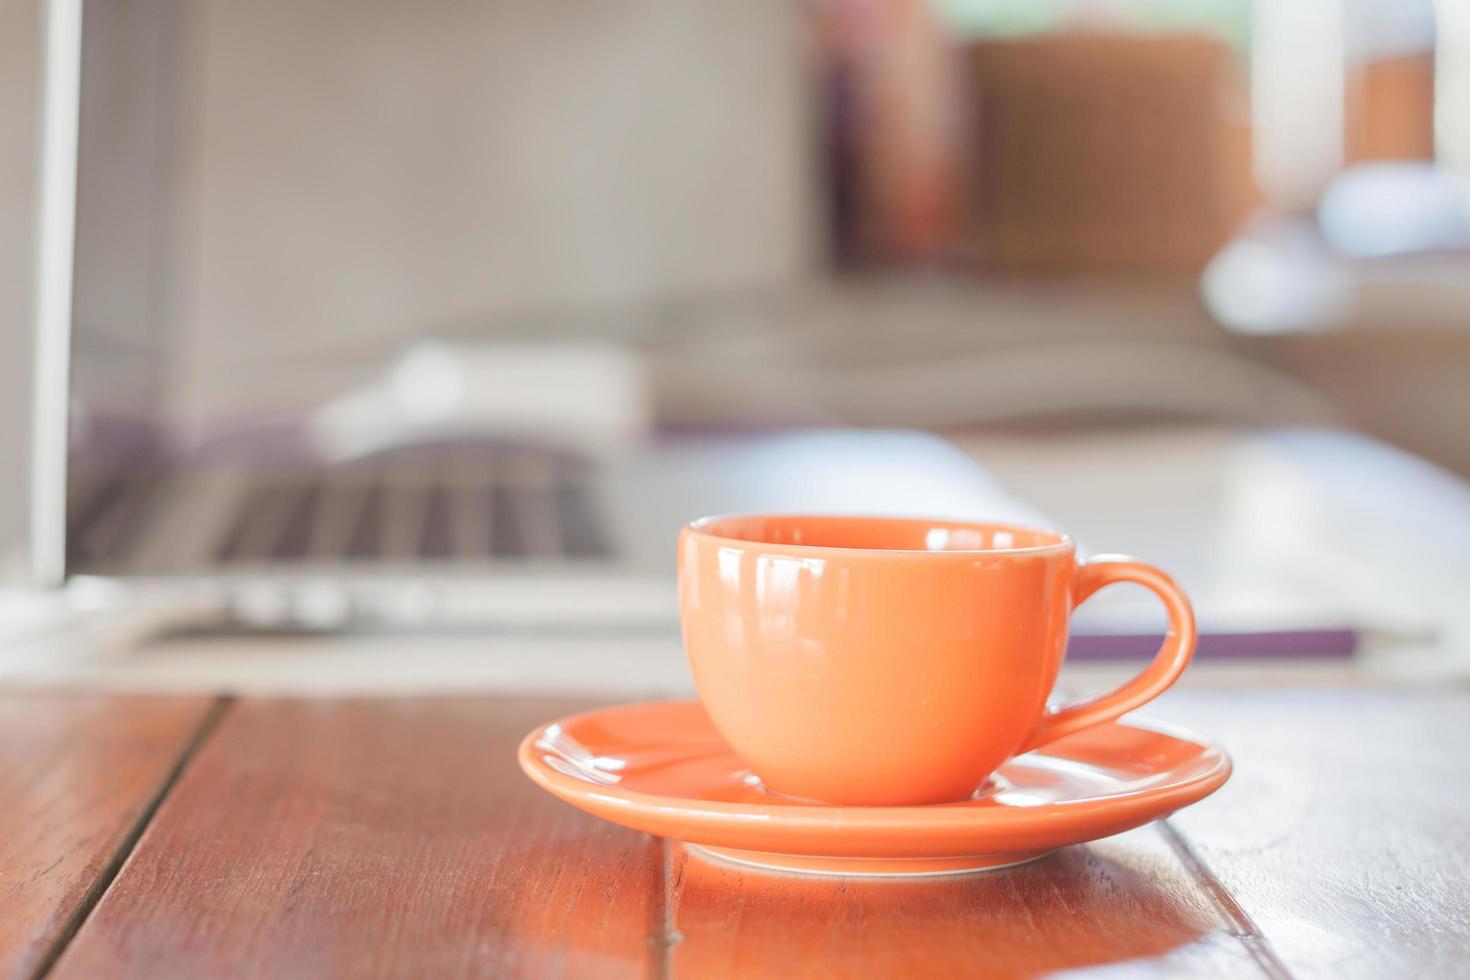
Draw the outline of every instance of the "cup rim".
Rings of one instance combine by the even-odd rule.
[[[980,521],[954,518],[901,515],[781,512],[736,512],[702,517],[685,523],[683,532],[712,541],[770,549],[784,553],[807,554],[840,553],[846,555],[949,557],[961,556],[1027,556],[1075,550],[1075,540],[1066,532],[1053,528],[1007,522]],[[1044,544],[1006,548],[945,549],[898,549],[850,547],[838,545],[808,545],[737,538],[714,532],[711,527],[722,522],[768,519],[788,521],[839,519],[877,521],[913,525],[939,525],[962,528],[1016,531],[1054,536],[1057,540]]]

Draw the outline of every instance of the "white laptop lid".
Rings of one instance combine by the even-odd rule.
[[[452,0],[433,8],[271,0],[142,0],[127,4],[49,0],[41,14],[52,19],[45,186],[34,188],[41,242],[0,240],[0,248],[43,257],[22,281],[51,284],[4,304],[27,310],[39,348],[5,363],[39,384],[5,419],[34,438],[4,440],[28,473],[29,500],[1,498],[0,541],[26,539],[31,577],[50,584],[63,579],[67,439],[131,454],[159,433],[188,447],[224,427],[263,416],[296,417],[363,377],[417,338],[482,336],[527,318],[540,324],[593,311],[614,319],[669,300],[785,286],[810,274],[814,259],[812,103],[802,5],[635,0],[568,11],[532,4]],[[23,86],[5,88],[6,130],[25,133]],[[5,47],[30,42],[38,65],[44,30],[5,30]],[[23,71],[23,56],[5,59],[6,71]]]

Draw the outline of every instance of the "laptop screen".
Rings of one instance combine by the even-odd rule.
[[[800,4],[690,4],[683,0],[629,0],[567,12],[551,5],[449,1],[428,18],[415,6],[302,4],[296,0],[142,0],[127,4],[87,2],[82,69],[72,341],[68,562],[70,568],[106,566],[136,542],[139,509],[174,458],[231,446],[236,434],[291,424],[381,373],[408,349],[427,340],[466,343],[618,334],[646,310],[788,287],[814,266],[810,65]]]
[[[141,501],[160,477],[168,431],[164,413],[171,357],[179,350],[171,320],[180,283],[173,260],[184,217],[170,182],[177,172],[181,92],[177,92],[181,27],[169,21],[171,3],[149,0],[137,5],[87,3],[82,37],[71,331],[66,559],[68,573],[126,549],[139,524]]]

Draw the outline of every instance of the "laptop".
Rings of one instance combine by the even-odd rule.
[[[91,589],[231,629],[320,631],[481,626],[571,628],[674,621],[674,538],[681,523],[704,514],[749,511],[904,513],[1035,522],[1035,517],[942,439],[900,430],[677,431],[648,407],[647,346],[638,348],[639,320],[656,315],[665,333],[732,296],[763,295],[815,276],[810,144],[800,123],[809,85],[799,11],[639,0],[647,19],[615,14],[618,42],[589,48],[559,14],[461,4],[434,20],[387,8],[313,20],[294,4],[189,6],[151,0],[131,7],[56,1],[48,5],[31,347],[36,391],[9,415],[26,426],[24,525],[31,580],[45,587]],[[602,124],[632,101],[647,128],[628,137]],[[497,51],[541,82],[506,90]],[[666,83],[683,78],[716,102],[700,105]],[[597,157],[609,148],[634,159],[620,173]],[[392,97],[398,82],[418,93],[407,106]],[[275,52],[268,62],[238,55],[254,46]],[[745,168],[707,166],[738,152]],[[528,158],[505,160],[506,141]],[[564,120],[569,99],[587,110]],[[518,246],[528,234],[552,244]]]

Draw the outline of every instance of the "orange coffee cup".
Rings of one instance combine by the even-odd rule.
[[[683,528],[678,545],[680,613],[686,651],[703,704],[716,728],[771,792],[843,805],[916,805],[968,799],[1001,763],[1020,753],[1117,717],[1157,697],[1175,681],[1192,656],[1197,634],[1189,600],[1163,571],[1129,558],[1103,555],[1078,563],[1073,539],[1062,533],[1015,526],[904,518],[754,515],[704,518]],[[1065,653],[1070,612],[1098,589],[1115,582],[1137,582],[1156,593],[1168,611],[1168,632],[1156,657],[1142,673],[1111,693],[1052,708],[1047,703]]]

